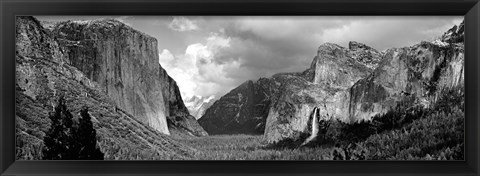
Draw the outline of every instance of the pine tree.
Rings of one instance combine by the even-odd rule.
[[[100,150],[97,145],[96,138],[96,132],[94,128],[93,130],[93,124],[91,120],[91,118],[88,112],[88,108],[85,108],[80,111],[81,119],[80,118],[79,121],[78,129],[76,131],[76,139],[78,143],[79,148],[78,149],[78,158],[80,159],[87,160],[102,160],[104,159],[104,155]]]
[[[87,108],[82,109],[80,113],[81,117],[76,128],[73,125],[73,117],[66,107],[63,96],[58,99],[58,104],[55,108],[55,112],[48,117],[52,120],[51,126],[44,139],[43,159],[48,160],[100,160],[104,159],[104,155],[97,146],[96,139],[96,132],[91,121],[91,118]]]
[[[51,119],[51,126],[44,139],[44,143],[45,145],[43,151],[43,158],[49,160],[71,160],[77,158],[71,154],[71,150],[74,146],[72,136],[72,114],[67,110],[63,96],[58,99],[58,104],[55,108],[55,112],[48,117]]]

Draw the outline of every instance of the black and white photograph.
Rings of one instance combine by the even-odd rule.
[[[291,160],[411,160],[465,160],[465,76],[464,16],[16,16],[15,21],[15,136],[16,160]]]

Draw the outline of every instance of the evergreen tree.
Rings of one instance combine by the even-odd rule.
[[[51,124],[50,129],[47,133],[44,139],[44,143],[45,145],[43,151],[43,158],[49,160],[69,160],[76,159],[74,155],[72,155],[71,151],[74,145],[72,137],[72,114],[67,110],[63,96],[58,99],[58,104],[55,108],[54,113],[49,116],[51,120]]]
[[[104,158],[104,154],[98,149],[96,141],[96,132],[91,121],[91,118],[87,108],[82,109],[80,113],[81,116],[76,127],[73,126],[73,117],[66,107],[63,96],[58,99],[58,104],[55,108],[55,111],[48,117],[52,120],[51,126],[44,139],[43,159],[48,160],[76,160],[80,159],[85,160],[101,160]]]
[[[96,138],[96,132],[94,128],[93,130],[93,124],[91,120],[91,118],[88,112],[88,108],[85,108],[80,111],[81,119],[80,118],[79,121],[78,129],[76,131],[76,139],[78,143],[78,157],[79,159],[90,160],[102,160],[104,159],[104,155],[100,150],[97,145]]]

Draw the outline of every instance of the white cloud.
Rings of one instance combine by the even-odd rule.
[[[160,65],[162,63],[169,63],[173,61],[174,59],[174,57],[170,51],[166,49],[163,49],[162,53],[160,53],[159,57],[159,61]]]
[[[168,49],[163,49],[162,53],[159,54],[159,63],[176,82],[180,89],[183,98],[192,96],[197,85],[193,80],[192,77],[197,71],[192,62],[191,62],[183,56],[175,57]]]
[[[176,81],[179,86],[180,91],[184,100],[188,100],[193,96],[209,97],[213,95],[219,97],[223,95],[233,87],[238,84],[237,80],[227,77],[227,73],[231,70],[236,70],[241,69],[241,65],[240,61],[221,63],[215,62],[215,56],[221,49],[230,47],[230,38],[218,33],[210,33],[210,35],[206,38],[204,43],[196,43],[188,45],[184,53],[174,56],[169,50],[165,49],[159,55],[159,62]]]
[[[168,27],[173,30],[182,32],[187,31],[189,31],[198,30],[199,28],[195,22],[185,17],[174,17],[170,24],[169,23]]]

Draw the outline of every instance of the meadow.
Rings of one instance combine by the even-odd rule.
[[[194,156],[196,160],[327,160],[332,159],[331,156],[332,149],[319,146],[311,148],[304,147],[302,148],[275,148],[267,147],[262,135],[245,135],[242,134],[238,135],[217,135],[179,140],[182,142],[199,150]]]

